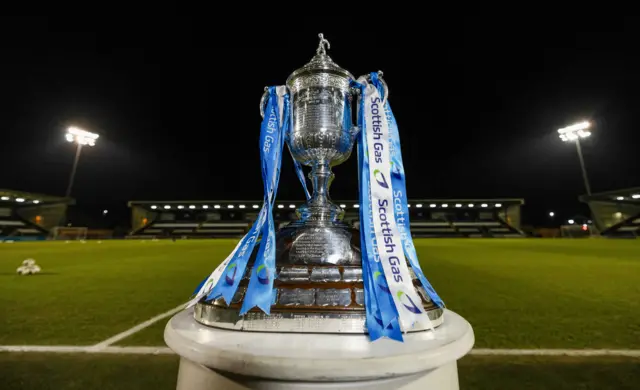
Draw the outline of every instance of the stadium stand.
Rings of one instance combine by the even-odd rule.
[[[592,213],[593,220],[601,235],[606,237],[629,238],[636,238],[640,233],[640,187],[624,189],[605,192],[589,195],[584,195],[580,197],[581,201],[588,204]]]
[[[68,206],[74,204],[73,199],[17,191],[0,189],[0,241],[42,240],[47,238],[51,230],[63,220]]]
[[[130,237],[152,237],[159,238],[182,237],[238,237],[246,233],[257,216],[261,205],[259,201],[130,201],[129,206],[132,210],[132,229]],[[451,200],[433,199],[414,199],[409,201],[412,234],[416,237],[521,237],[525,234],[520,229],[520,210],[525,201],[521,199],[455,199]],[[274,210],[276,226],[281,227],[297,219],[296,209],[303,202],[285,201],[277,201]],[[356,201],[333,201],[345,210],[344,221],[359,226],[358,205]]]

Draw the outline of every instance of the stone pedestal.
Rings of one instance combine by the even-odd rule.
[[[168,346],[181,356],[177,385],[177,390],[246,389],[284,390],[301,389],[364,389],[371,390],[394,389],[451,390],[458,389],[457,360],[464,356],[473,346],[474,338],[472,327],[464,318],[446,309],[444,323],[433,332],[427,331],[406,334],[404,343],[383,339],[371,343],[366,335],[334,334],[264,333],[225,330],[203,326],[194,320],[192,309],[179,313],[170,320],[165,329],[165,340]]]

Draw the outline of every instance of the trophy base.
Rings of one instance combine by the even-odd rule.
[[[267,315],[261,311],[252,311],[243,316],[239,315],[238,310],[233,308],[219,306],[211,302],[202,301],[195,305],[194,319],[201,324],[222,329],[259,332],[306,333],[338,333],[361,334],[367,333],[364,309],[357,313],[321,312],[277,311]],[[439,327],[443,322],[443,316],[444,310],[440,308],[435,308],[426,311],[433,327]],[[417,326],[408,332],[429,330],[428,327]]]
[[[235,295],[228,304],[223,298],[208,301],[204,299],[195,305],[194,320],[204,325],[223,329],[262,332],[331,333],[353,333],[362,334],[367,332],[365,323],[366,317],[359,231],[341,222],[307,221],[290,224],[279,231],[276,240],[276,278],[273,283],[274,297],[269,316],[255,307],[243,316],[239,315],[254,266],[259,244],[255,247]],[[423,309],[427,312],[433,328],[442,325],[444,311],[433,303],[412,272],[413,282],[421,297]],[[428,327],[417,327],[409,331],[424,331]]]

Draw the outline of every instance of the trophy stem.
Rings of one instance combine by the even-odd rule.
[[[312,181],[313,187],[313,194],[308,203],[302,206],[299,210],[300,215],[303,222],[310,221],[329,221],[336,222],[342,219],[344,212],[341,208],[331,202],[329,194],[329,188],[334,178],[334,175],[328,162],[319,161],[313,165],[308,177]]]
[[[313,166],[308,178],[312,181],[314,191],[311,199],[309,203],[314,206],[323,206],[331,203],[329,192],[329,188],[335,176],[332,172],[331,167],[326,163],[318,163]]]

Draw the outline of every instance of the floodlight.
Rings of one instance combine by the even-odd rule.
[[[567,142],[577,140],[581,138],[586,138],[590,136],[591,132],[587,130],[592,126],[588,121],[584,121],[557,130],[562,141]]]
[[[99,134],[89,132],[85,130],[75,127],[68,127],[65,137],[68,142],[74,142],[80,145],[85,145],[94,146],[96,141],[99,137]]]

